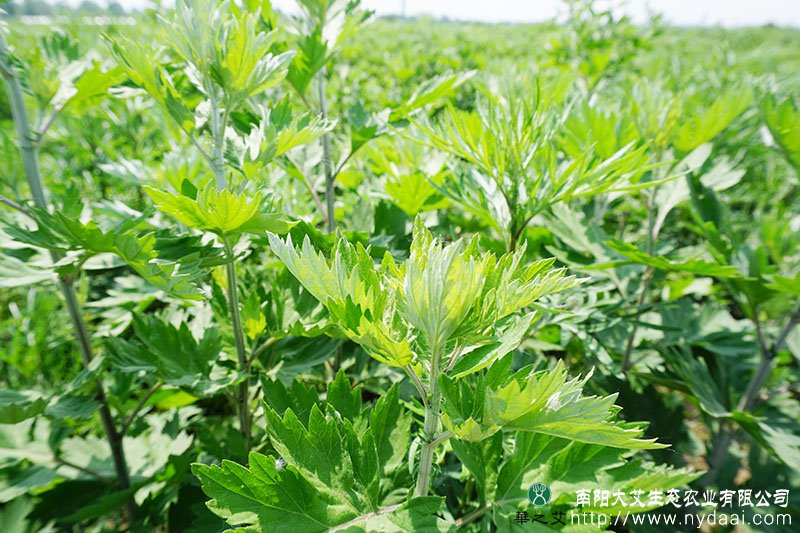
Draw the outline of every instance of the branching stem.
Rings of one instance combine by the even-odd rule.
[[[147,402],[158,389],[162,386],[162,382],[158,381],[149,389],[136,405],[125,420],[120,429],[119,433],[123,436],[127,433],[127,431]]]
[[[0,69],[5,81],[13,119],[19,140],[19,148],[25,174],[35,204],[39,209],[47,210],[48,206],[38,166],[37,150],[31,138],[31,130],[20,84],[8,60],[7,47],[4,37],[0,33]],[[122,441],[122,436],[116,429],[105,391],[99,378],[96,383],[97,392],[96,396],[100,406],[100,416],[103,429],[110,448],[117,478],[117,485],[120,490],[127,490],[130,486],[130,479]],[[88,368],[94,356],[90,337],[72,281],[62,277],[60,284],[66,303],[81,356],[83,367]],[[128,518],[132,520],[138,510],[135,502],[131,496],[127,501]],[[51,253],[54,263],[61,259],[59,253]]]
[[[791,332],[800,322],[800,305],[797,306],[778,335],[774,344],[770,347],[766,339],[756,306],[751,304],[752,319],[756,330],[757,343],[761,357],[759,365],[737,405],[737,410],[741,412],[749,412],[755,404],[759,393],[770,373],[775,355],[782,349],[785,342]],[[704,488],[714,482],[727,456],[729,446],[733,438],[733,431],[726,421],[721,421],[714,449],[714,453],[711,463],[711,468],[702,481]]]

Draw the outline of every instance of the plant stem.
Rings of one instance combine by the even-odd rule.
[[[459,528],[474,521],[482,516],[494,507],[500,507],[506,504],[519,501],[517,499],[511,498],[507,498],[485,504],[458,519],[454,523],[455,527]]]
[[[33,214],[24,206],[4,196],[0,195],[0,203],[4,204],[12,208],[21,212],[29,217],[33,218]]]
[[[107,439],[109,443],[120,490],[127,490],[130,486],[130,480],[122,442],[122,434],[117,431],[110,410],[105,392],[98,380],[96,397],[100,405],[100,416]],[[69,280],[61,279],[61,286],[64,294],[81,355],[84,368],[88,368],[94,356],[89,335],[73,285]],[[135,514],[135,504],[131,498],[128,504],[131,515]]]
[[[21,87],[7,59],[7,46],[4,38],[0,33],[0,68],[5,81],[14,124],[19,141],[19,148],[25,174],[35,203],[39,208],[46,209],[47,205],[39,171],[36,149],[32,142],[28,116]]]
[[[231,320],[239,370],[245,374],[249,373],[250,361],[247,357],[241,322],[238,299],[238,284],[233,247],[226,236],[221,236],[228,260],[225,266],[228,286],[227,291],[227,299]],[[224,134],[228,119],[228,108],[222,111],[212,83],[207,84],[210,103],[211,127],[214,146],[212,167],[218,191],[227,187],[223,154],[224,144]],[[249,384],[248,379],[244,379],[238,386],[236,400],[240,429],[245,441],[246,454],[249,454],[251,443],[251,429],[249,409]]]
[[[208,84],[209,90],[211,128],[214,147],[212,159],[212,167],[218,191],[226,188],[226,181],[224,167],[223,151],[224,147],[224,133],[226,125],[227,111],[226,109],[224,118],[220,119],[220,111],[219,103],[212,84]]]
[[[657,233],[655,226],[654,199],[655,195],[655,191],[650,191],[647,204],[648,214],[647,247],[647,254],[653,255]],[[636,309],[637,315],[641,314],[647,301],[648,291],[650,282],[654,274],[654,269],[651,267],[647,267],[642,277],[642,281],[640,289],[640,293],[637,299],[637,305]],[[621,364],[622,371],[625,373],[630,369],[631,363],[631,356],[633,351],[636,333],[638,332],[638,324],[634,323],[626,341],[626,345]]]
[[[276,342],[279,340],[275,337],[270,337],[256,348],[252,350],[251,354],[247,361],[248,367],[266,350]]]
[[[778,335],[774,344],[770,348],[764,335],[756,306],[751,304],[751,309],[761,358],[758,368],[748,384],[747,388],[737,404],[737,410],[741,412],[749,412],[755,403],[759,393],[770,373],[775,355],[781,350],[789,334],[800,322],[800,305],[798,305],[783,328]],[[733,437],[733,431],[724,421],[721,422],[710,470],[703,479],[703,487],[708,486],[715,480],[727,455],[729,446]]]
[[[640,315],[646,303],[649,285],[653,275],[654,271],[652,267],[647,267],[642,277],[642,285],[640,289],[640,293],[637,299],[636,310],[637,316]],[[634,323],[627,339],[626,345],[621,364],[623,372],[627,372],[631,366],[631,358],[634,346],[636,333],[638,332],[638,324]]]
[[[761,358],[758,369],[749,383],[745,393],[741,398],[737,406],[738,411],[747,411],[753,406],[760,390],[769,375],[775,355],[781,350],[786,340],[793,329],[800,321],[800,305],[798,305],[781,331],[772,347],[768,346],[761,326],[761,322],[757,315],[757,310],[753,307],[753,321],[756,329]]]
[[[428,399],[427,397],[428,393],[424,385],[413,369],[410,365],[405,365],[403,368],[406,373],[414,386],[417,390],[420,395],[423,404],[427,409],[428,403]]]
[[[239,309],[237,285],[237,278],[233,250],[228,240],[224,239],[225,248],[230,261],[226,265],[228,288],[227,292],[237,358],[240,372],[249,373],[250,363],[247,357]],[[251,442],[251,433],[249,409],[249,385],[247,377],[238,385],[237,398],[237,407],[240,429],[245,441],[246,452],[249,454]]]
[[[336,229],[335,212],[335,177],[332,166],[332,154],[330,140],[330,136],[327,131],[321,138],[323,153],[322,161],[325,175],[326,189],[327,221],[328,231],[332,232]],[[317,78],[318,84],[318,92],[320,104],[320,113],[323,120],[327,120],[327,105],[325,89],[324,68],[319,73]]]
[[[135,420],[137,416],[147,402],[158,389],[162,386],[162,382],[158,381],[151,387],[139,401],[123,423],[119,431],[120,435],[124,436],[131,425]]]
[[[30,126],[22,92],[19,82],[7,60],[7,44],[0,34],[0,65],[7,89],[13,119],[19,140],[19,146],[25,174],[34,202],[39,209],[47,210],[48,207],[38,167],[37,151],[30,137]],[[100,405],[100,416],[105,435],[109,445],[117,476],[117,484],[120,490],[128,490],[130,486],[130,479],[122,441],[122,435],[117,432],[106,394],[99,378],[96,383],[97,391],[97,399]],[[84,369],[88,368],[94,356],[88,331],[71,279],[60,276],[60,285],[63,292],[81,356]],[[137,509],[136,504],[132,496],[127,499],[128,516],[130,520],[134,519]],[[51,253],[54,264],[62,257],[59,253]]]
[[[55,461],[61,465],[71,468],[86,474],[108,485],[113,484],[113,480],[107,478],[101,474],[85,467],[76,464],[59,457],[55,457]]]
[[[439,429],[440,415],[441,393],[438,381],[441,356],[440,342],[433,342],[431,351],[430,394],[430,398],[425,407],[425,415],[423,431],[424,441],[421,450],[421,455],[414,495],[418,497],[427,495],[431,482],[431,474],[433,463],[433,457],[435,449],[438,444],[437,434]]]

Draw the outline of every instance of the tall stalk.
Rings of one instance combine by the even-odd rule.
[[[649,191],[647,206],[648,212],[647,247],[647,253],[651,255],[654,253],[657,230],[655,227],[655,216],[654,207],[655,191]],[[641,279],[640,290],[636,305],[636,313],[637,317],[642,313],[647,303],[649,286],[655,272],[653,267],[647,266]],[[628,335],[621,363],[622,372],[626,374],[632,365],[631,357],[633,352],[635,339],[639,326],[638,320],[632,324],[631,330]]]
[[[8,61],[7,46],[4,37],[0,34],[0,66],[7,90],[12,115],[19,141],[19,147],[25,175],[35,204],[39,209],[48,210],[48,205],[39,170],[37,149],[31,139],[31,131],[20,83]],[[96,383],[96,397],[100,405],[100,416],[104,432],[110,448],[117,478],[118,488],[124,491],[130,489],[130,478],[123,446],[123,436],[117,430],[102,383],[98,379]],[[59,276],[59,283],[65,299],[81,357],[83,369],[88,368],[94,357],[91,340],[71,278],[66,276]],[[132,496],[127,499],[128,516],[132,519],[136,513],[136,504]],[[64,257],[55,251],[50,253],[54,264]]]
[[[335,213],[335,177],[332,164],[332,153],[330,141],[330,134],[326,132],[323,134],[321,139],[323,151],[323,157],[322,161],[325,175],[326,187],[327,225],[329,232],[333,232],[336,228]],[[323,120],[327,120],[328,115],[324,75],[325,71],[323,68],[319,73],[317,77],[320,108],[320,113]]]
[[[223,243],[228,261],[225,267],[228,286],[227,299],[231,320],[239,370],[244,373],[248,373],[250,364],[247,357],[244,337],[241,322],[238,298],[238,278],[236,270],[233,246],[227,238],[223,237]],[[224,134],[228,119],[228,108],[220,109],[220,103],[214,91],[213,86],[209,83],[209,96],[211,107],[211,126],[214,149],[212,157],[212,167],[218,191],[227,187],[223,155],[224,145]],[[249,408],[249,384],[248,379],[244,379],[238,386],[236,401],[240,430],[245,440],[245,451],[249,453],[251,442],[251,428]]]
[[[440,419],[441,393],[438,381],[442,354],[439,342],[433,342],[431,351],[430,398],[425,407],[425,414],[423,432],[424,441],[422,445],[420,461],[415,489],[415,497],[426,496],[430,487],[434,451],[439,442],[437,435],[439,429]]]
[[[226,271],[228,286],[228,303],[230,312],[239,369],[245,373],[249,373],[249,362],[246,354],[244,337],[242,330],[238,299],[237,283],[238,283],[232,246],[226,240],[225,246],[229,261],[226,265]],[[249,453],[251,442],[251,429],[249,407],[249,386],[248,379],[244,379],[238,386],[237,397],[237,406],[240,430],[245,439],[246,452]]]
[[[757,307],[751,304],[752,318],[756,331],[757,342],[761,356],[759,366],[749,382],[744,394],[740,398],[737,404],[737,411],[748,413],[755,404],[759,393],[770,373],[775,356],[783,347],[790,333],[800,322],[800,305],[797,306],[778,335],[773,345],[769,346],[763,331]],[[705,488],[715,481],[728,453],[728,448],[733,438],[733,430],[724,419],[720,424],[714,448],[714,453],[711,463],[711,468],[703,479],[702,484]]]

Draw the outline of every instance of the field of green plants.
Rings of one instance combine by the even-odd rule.
[[[658,18],[639,26],[586,0],[569,0],[565,19],[537,25],[488,25],[374,17],[355,0],[298,0],[298,14],[278,14],[267,0],[178,0],[175,7],[118,18],[0,19],[0,460],[0,531],[266,531],[691,531],[702,517],[705,531],[798,531],[800,518],[800,31],[770,27],[731,30],[669,27]]]

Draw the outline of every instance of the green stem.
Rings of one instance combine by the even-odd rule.
[[[30,137],[30,127],[21,87],[7,59],[7,44],[0,34],[0,69],[4,77],[13,119],[19,140],[20,153],[26,178],[34,201],[38,208],[47,210],[48,206],[38,167],[37,150]],[[110,448],[117,476],[117,483],[120,490],[128,490],[130,486],[130,479],[122,441],[122,436],[116,429],[107,398],[102,384],[99,379],[96,384],[97,391],[96,396],[100,406],[100,416],[104,432]],[[94,356],[88,331],[73,284],[70,279],[62,277],[60,283],[70,317],[81,356],[84,369],[88,368]],[[135,517],[137,508],[132,496],[127,499],[128,516],[131,520]],[[51,253],[54,263],[61,259],[60,253]]]
[[[229,261],[226,265],[226,270],[228,286],[228,304],[231,317],[235,346],[239,368],[240,372],[249,373],[250,363],[246,354],[245,342],[241,324],[238,299],[238,287],[234,256],[232,247],[227,239],[223,239]],[[251,427],[249,409],[249,386],[248,379],[244,379],[238,386],[237,397],[237,408],[241,433],[245,440],[246,452],[249,453],[251,442]]]
[[[654,203],[655,191],[650,191],[648,198],[648,218],[647,241],[647,253],[652,255],[654,251],[656,237]],[[636,307],[637,316],[640,315],[647,303],[649,286],[655,270],[651,267],[647,267],[643,275]],[[631,358],[633,351],[635,339],[639,327],[638,322],[633,324],[628,336],[625,349],[621,363],[622,373],[627,373],[631,366]]]
[[[800,305],[798,305],[779,334],[774,344],[770,347],[763,332],[757,306],[749,302],[761,357],[759,365],[737,405],[737,410],[741,412],[749,412],[755,404],[759,393],[770,373],[775,356],[782,348],[791,331],[800,323]],[[702,485],[706,487],[713,483],[716,479],[728,453],[728,448],[733,438],[733,430],[726,421],[721,421],[719,430],[714,448],[714,453],[711,463],[711,468],[704,478]]]
[[[158,389],[162,386],[162,382],[158,381],[145,393],[130,413],[123,423],[119,431],[120,435],[124,436],[147,402]]]
[[[438,342],[433,342],[431,353],[430,398],[425,407],[425,416],[423,430],[423,436],[424,440],[421,451],[421,455],[414,496],[419,497],[427,495],[430,487],[434,451],[439,442],[437,435],[439,429],[440,417],[441,391],[438,383],[441,358],[441,349]]]
[[[773,361],[777,353],[782,349],[785,342],[791,332],[800,321],[800,305],[798,305],[789,318],[786,324],[779,334],[773,346],[769,348],[761,326],[761,322],[758,316],[756,307],[752,305],[753,311],[753,320],[757,334],[757,338],[761,355],[761,359],[758,369],[749,383],[745,393],[740,399],[737,409],[741,411],[747,411],[754,405],[760,390],[763,386],[772,368]]]
[[[333,232],[336,227],[335,212],[335,177],[332,165],[332,153],[330,141],[330,135],[326,132],[322,137],[323,158],[322,161],[325,175],[326,189],[327,219],[327,224],[329,232]],[[327,105],[325,89],[324,68],[318,75],[318,90],[320,105],[320,113],[323,119],[327,119]]]
[[[228,286],[227,291],[227,299],[231,320],[239,370],[245,374],[249,373],[250,364],[246,352],[245,341],[241,324],[238,297],[238,284],[233,247],[226,236],[221,236],[228,260],[225,266]],[[218,190],[224,190],[227,185],[223,155],[224,143],[224,134],[229,115],[227,105],[223,112],[220,108],[220,103],[214,91],[213,84],[207,84],[210,103],[211,125],[214,147],[212,168]],[[240,429],[245,441],[246,454],[250,452],[251,441],[251,425],[249,409],[249,379],[244,379],[238,386],[236,400]]]
[[[212,158],[212,165],[218,191],[225,189],[227,185],[225,176],[223,152],[224,148],[224,135],[227,119],[227,108],[222,119],[220,116],[221,110],[213,86],[209,84],[210,116],[212,135],[214,146],[214,150]]]

